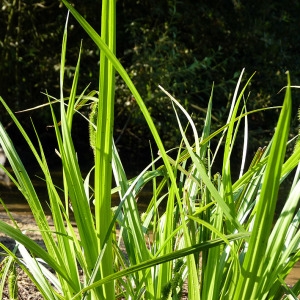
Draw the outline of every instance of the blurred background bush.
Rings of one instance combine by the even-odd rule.
[[[269,1],[243,1],[233,0],[224,1],[128,0],[117,0],[117,56],[127,70],[145,102],[154,119],[163,140],[168,149],[179,144],[180,136],[171,104],[158,88],[159,84],[176,97],[193,116],[197,125],[202,126],[213,83],[214,85],[213,108],[213,128],[219,128],[226,120],[237,79],[242,69],[246,69],[245,80],[256,71],[249,90],[250,94],[247,103],[248,110],[282,104],[282,95],[277,94],[286,83],[285,70],[291,71],[292,85],[299,85],[300,58],[298,53],[300,48],[299,22],[300,2],[295,0]],[[1,4],[0,33],[0,94],[15,112],[45,103],[47,99],[43,93],[47,90],[50,95],[59,97],[59,74],[61,42],[67,11],[59,1],[40,1],[2,0]],[[134,99],[122,81],[118,76],[116,89],[115,126],[115,139],[122,155],[132,154],[136,157],[149,157],[149,143],[151,136]],[[89,90],[98,90],[97,82],[99,66],[99,51],[71,16],[69,24],[66,91],[70,88],[81,40],[83,41],[83,50],[78,94],[89,84]],[[255,114],[250,116],[251,144],[255,147],[260,146],[273,130],[279,116],[273,111]],[[19,114],[20,121],[31,131],[30,116],[42,138],[47,144],[52,144],[51,118],[48,107]],[[77,10],[90,22],[95,29],[100,28],[100,17],[101,1],[90,0],[84,1],[72,1]],[[74,138],[79,149],[85,149],[88,142],[86,121],[78,116],[75,120]],[[9,117],[1,107],[0,120],[14,134]],[[296,113],[299,103],[298,93],[294,92],[294,129],[297,133]],[[88,106],[84,113],[89,114]],[[50,147],[49,152],[54,153]]]

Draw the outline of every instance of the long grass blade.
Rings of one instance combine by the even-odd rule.
[[[72,300],[79,299],[80,295],[89,290],[95,287],[106,283],[107,282],[111,281],[131,273],[150,268],[150,267],[170,261],[179,258],[187,256],[200,251],[206,249],[220,245],[226,243],[221,239],[214,239],[216,240],[209,241],[188,247],[160,257],[132,266],[124,270],[122,270],[114,274],[110,275],[103,279],[95,283],[90,286],[85,288],[78,294],[73,296]],[[249,233],[238,233],[240,234],[235,234],[227,236],[226,237],[229,242],[249,237]]]
[[[236,291],[233,299],[253,299],[260,298],[260,294],[264,292],[258,290],[259,283],[263,280],[262,275],[268,259],[269,254],[266,251],[269,235],[271,231],[279,186],[282,167],[285,153],[291,115],[291,98],[290,79],[288,74],[288,85],[283,106],[273,140],[263,181],[260,197],[258,202],[254,226],[249,243],[249,247],[243,265],[242,273],[238,282]]]

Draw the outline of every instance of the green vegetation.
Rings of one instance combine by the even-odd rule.
[[[188,299],[280,299],[284,296],[294,300],[300,292],[300,281],[292,288],[287,286],[284,280],[300,257],[299,205],[300,195],[300,151],[298,146],[291,154],[286,151],[289,141],[292,105],[290,77],[288,73],[284,100],[275,132],[267,147],[259,148],[248,170],[244,171],[249,139],[248,118],[264,110],[280,109],[276,107],[265,108],[248,111],[246,91],[252,81],[252,76],[243,85],[244,71],[239,75],[231,103],[226,124],[217,130],[213,130],[213,89],[211,93],[202,132],[181,103],[160,86],[166,103],[172,108],[182,140],[175,148],[166,148],[147,106],[138,92],[129,75],[115,55],[115,9],[113,1],[105,0],[102,4],[101,37],[67,1],[62,1],[100,50],[99,92],[78,92],[78,83],[81,66],[81,48],[68,97],[64,89],[67,51],[67,23],[64,30],[60,70],[60,98],[48,97],[63,173],[63,186],[55,186],[40,138],[36,133],[37,147],[1,96],[0,101],[28,144],[43,174],[48,193],[48,201],[55,229],[51,230],[48,221],[29,175],[4,126],[0,122],[0,142],[13,171],[12,175],[1,166],[27,200],[45,244],[45,250],[18,228],[17,222],[12,226],[0,220],[0,231],[16,240],[16,250],[10,251],[4,244],[0,245],[6,257],[2,264],[2,281],[13,272],[16,263],[28,274],[45,299],[171,299],[180,299],[186,282]],[[159,154],[152,154],[152,161],[136,178],[128,179],[112,138],[114,119],[115,88],[114,75],[116,70],[132,94],[150,130]],[[78,162],[72,134],[74,116],[90,102],[93,107],[89,122],[91,147],[94,151],[94,166],[84,179]],[[237,164],[233,150],[238,141],[239,129],[244,123],[241,170],[237,179],[233,179],[232,164]],[[145,212],[140,216],[137,200],[144,187],[151,182],[152,198]],[[274,217],[279,197],[279,188],[290,174],[291,180],[290,188],[278,217]],[[118,192],[120,199],[119,206],[111,210],[111,196]],[[222,166],[215,166],[217,153],[222,151],[223,162]],[[111,189],[112,173],[117,186]],[[210,146],[214,140],[217,146],[215,151]],[[59,103],[59,116],[54,108]],[[220,173],[212,172],[214,166]],[[20,255],[15,254],[18,248]]]

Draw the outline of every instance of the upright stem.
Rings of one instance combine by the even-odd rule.
[[[98,247],[100,252],[106,244],[105,252],[100,265],[101,277],[105,277],[113,273],[113,267],[112,244],[111,238],[104,244],[106,235],[111,221],[111,195],[112,167],[111,163],[112,159],[112,140],[113,136],[114,106],[115,74],[114,67],[101,50],[100,57],[99,95],[96,139],[95,148],[95,210],[96,228],[99,238]],[[115,32],[115,7],[116,5],[115,0],[103,0],[102,4],[101,35],[103,40],[114,54],[116,45]],[[101,299],[114,299],[114,284],[111,282],[103,286],[103,294]]]

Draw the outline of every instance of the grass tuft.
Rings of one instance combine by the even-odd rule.
[[[0,122],[0,143],[12,169],[12,174],[2,168],[17,187],[29,205],[45,245],[42,247],[20,230],[15,219],[11,226],[0,220],[0,231],[16,241],[16,250],[10,251],[4,244],[0,245],[6,257],[2,262],[0,292],[3,296],[4,280],[11,275],[11,299],[16,294],[13,267],[19,264],[46,299],[113,299],[122,297],[126,299],[178,299],[186,292],[190,300],[211,299],[280,299],[300,294],[300,280],[290,289],[285,283],[285,279],[300,258],[299,204],[300,198],[300,150],[297,146],[293,152],[287,152],[292,103],[290,78],[288,73],[284,100],[277,126],[272,139],[266,147],[259,147],[250,165],[246,167],[248,148],[248,116],[259,111],[248,111],[245,93],[253,77],[242,86],[243,71],[239,77],[226,124],[215,132],[211,132],[213,101],[213,88],[208,104],[206,117],[202,130],[194,123],[193,119],[176,98],[160,87],[173,107],[182,139],[180,146],[166,150],[144,102],[124,69],[115,55],[116,44],[115,31],[115,2],[102,1],[101,37],[67,1],[62,1],[100,50],[99,92],[94,91],[86,95],[86,90],[78,93],[77,88],[80,72],[80,49],[70,94],[66,96],[64,90],[65,63],[67,55],[67,20],[63,37],[61,59],[60,86],[61,93],[58,99],[46,94],[55,130],[63,177],[61,186],[55,185],[39,136],[33,124],[36,135],[35,141],[31,140],[18,120],[2,98],[1,102],[27,143],[44,177],[48,195],[48,203],[54,227],[52,231],[33,183],[12,141]],[[134,178],[127,177],[113,140],[115,72],[119,73],[135,98],[152,134],[159,152],[152,155],[152,162]],[[90,145],[94,155],[94,165],[85,178],[78,162],[72,135],[73,115],[87,104],[92,106],[89,122]],[[279,199],[279,189],[289,175],[292,183],[278,217],[274,218]],[[152,196],[145,210],[141,215],[137,201],[144,188],[152,184]],[[238,163],[233,154],[239,134],[244,134],[242,162]],[[118,193],[120,201],[117,207],[111,208],[111,198],[113,193]],[[233,169],[237,165],[241,166],[237,180],[233,179]],[[223,164],[216,166],[216,156],[223,155]],[[55,115],[53,106],[59,104],[60,116]],[[112,189],[112,175],[116,184]],[[5,199],[0,201],[5,208]],[[211,144],[218,145],[213,150]],[[17,247],[20,255],[16,255]]]

